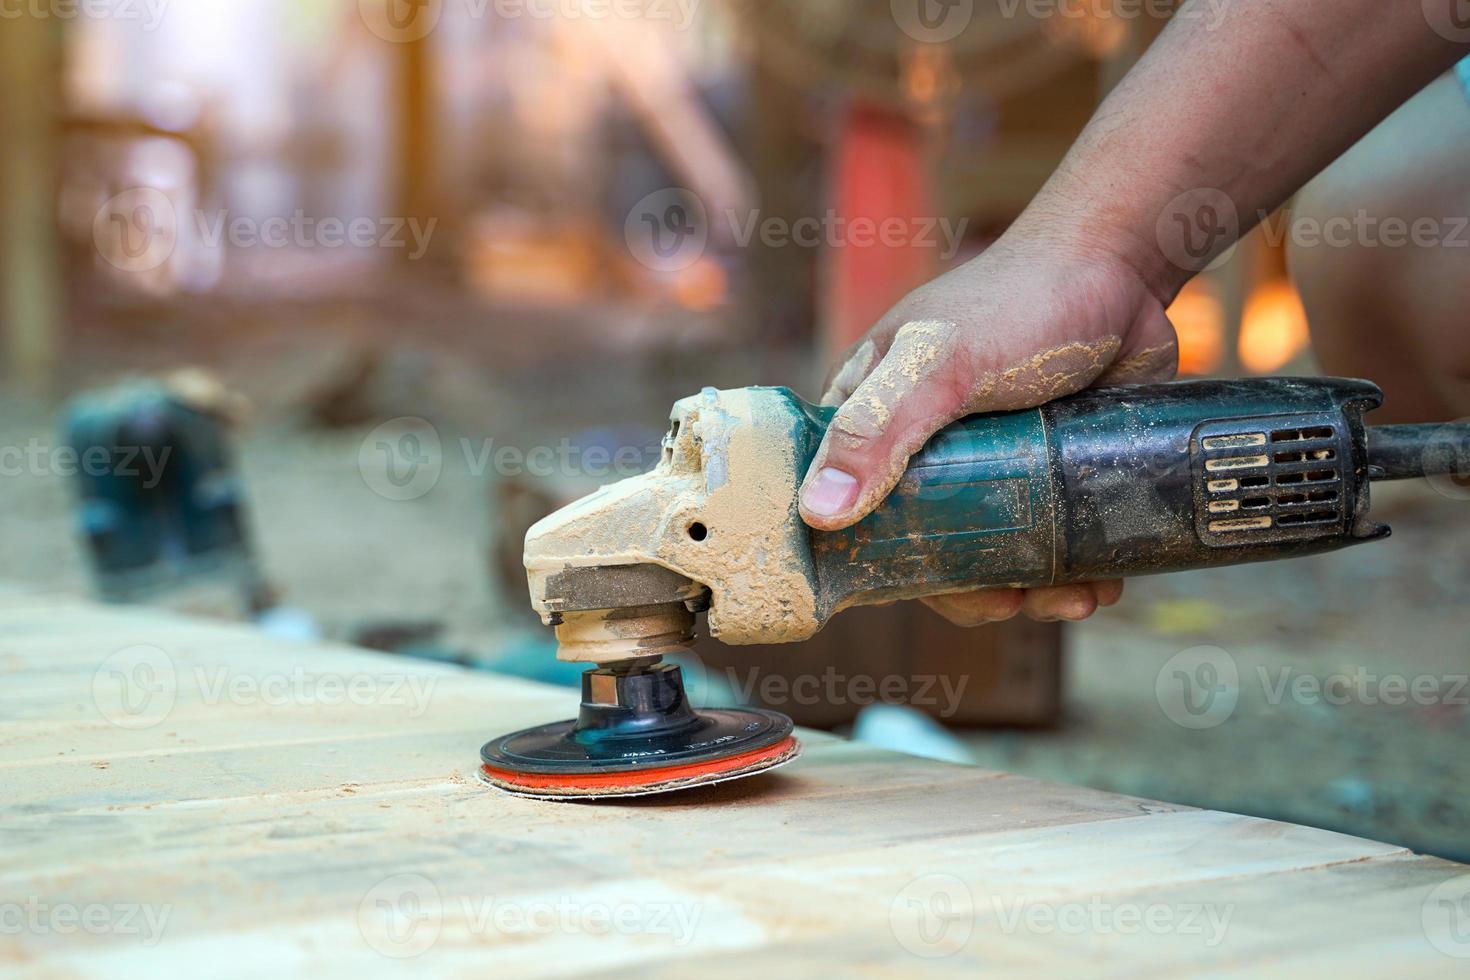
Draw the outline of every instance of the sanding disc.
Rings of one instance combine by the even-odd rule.
[[[693,723],[673,731],[663,730],[648,734],[579,730],[575,721],[565,721],[512,733],[485,744],[481,751],[481,778],[497,788],[521,796],[552,800],[587,800],[661,793],[738,778],[774,769],[796,757],[800,749],[790,719],[778,713],[756,709],[708,709],[693,715]]]

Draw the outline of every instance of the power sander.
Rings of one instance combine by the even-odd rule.
[[[689,649],[701,611],[712,636],[733,645],[807,640],[844,608],[991,587],[1034,587],[1263,561],[1319,553],[1386,537],[1390,529],[1369,519],[1370,482],[1468,470],[1470,425],[1364,427],[1363,415],[1383,400],[1376,385],[1358,380],[1271,378],[1186,382],[1089,390],[1035,409],[969,417],[937,433],[914,458],[894,491],[872,515],[846,530],[819,533],[802,523],[797,490],[833,415],[783,388],[709,389],[675,404],[659,464],[647,474],[611,484],[533,525],[524,544],[532,604],[559,639],[559,659],[587,663],[579,718],[497,737],[482,748],[482,779],[514,794],[549,799],[590,799],[657,793],[765,772],[790,760],[799,752],[788,717],[748,707],[697,711],[688,704],[679,668],[660,658]]]

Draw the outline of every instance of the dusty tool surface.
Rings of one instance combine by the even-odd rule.
[[[916,972],[928,966],[968,975],[1249,973],[1450,974],[1466,950],[1449,914],[1470,889],[1470,869],[1359,838],[888,754],[804,731],[805,755],[778,773],[612,807],[540,803],[491,792],[475,780],[474,746],[487,727],[525,727],[565,709],[566,691],[333,647],[275,642],[247,629],[14,596],[0,596],[0,662],[6,670],[5,714],[0,721],[0,889],[7,915],[0,951],[6,975],[154,976],[188,972],[206,962],[211,975],[732,975],[833,976],[835,971]]]
[[[674,404],[660,462],[651,472],[612,483],[544,518],[527,530],[524,555],[532,607],[558,632],[560,659],[608,664],[660,654],[687,632],[677,614],[706,610],[709,635],[735,645],[807,640],[843,608],[985,588],[1049,586],[1301,557],[1386,538],[1390,528],[1370,518],[1370,482],[1453,472],[1470,426],[1421,426],[1366,430],[1362,414],[1382,403],[1381,391],[1367,381],[1331,378],[1253,378],[1092,389],[1033,409],[968,417],[940,430],[911,460],[894,489],[872,513],[847,529],[814,532],[797,511],[798,488],[833,417],[785,388],[706,389]]]

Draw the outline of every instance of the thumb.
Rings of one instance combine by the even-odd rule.
[[[935,432],[966,414],[962,386],[949,377],[955,366],[947,324],[915,323],[901,327],[881,363],[838,409],[813,460],[799,495],[801,518],[818,530],[838,530],[859,522],[885,498],[902,476],[909,460]]]

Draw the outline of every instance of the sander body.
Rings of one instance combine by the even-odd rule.
[[[1436,469],[1427,444],[1450,433],[1449,469],[1470,443],[1466,427],[1365,427],[1362,415],[1382,402],[1376,385],[1349,379],[1257,378],[1094,389],[1034,409],[968,417],[940,431],[912,459],[894,491],[865,519],[844,531],[813,531],[798,516],[797,490],[834,414],[782,388],[710,389],[675,404],[660,463],[647,474],[612,484],[537,523],[526,536],[525,555],[532,606],[557,632],[560,658],[597,666],[584,679],[581,718],[492,741],[482,750],[483,776],[503,789],[552,798],[655,792],[771,768],[795,755],[789,724],[773,713],[734,709],[717,715],[687,709],[676,669],[657,658],[688,648],[701,611],[714,638],[737,645],[808,639],[843,608],[990,587],[1034,587],[1237,564],[1319,553],[1385,537],[1390,530],[1369,517],[1371,481],[1423,475]]]

